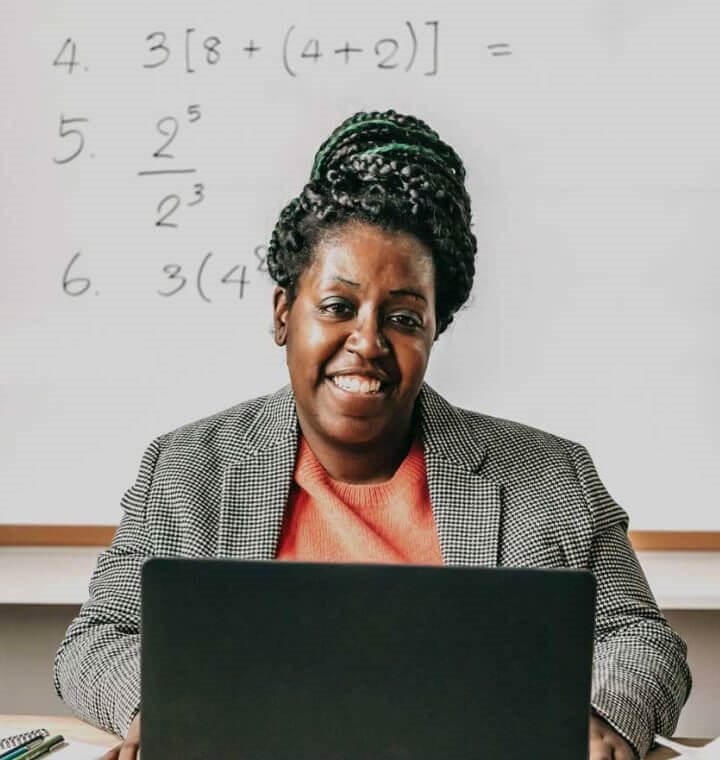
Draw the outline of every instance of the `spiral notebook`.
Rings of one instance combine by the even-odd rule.
[[[37,739],[43,739],[49,737],[49,732],[43,728],[39,728],[10,735],[0,738],[0,754],[5,753],[19,747],[28,740]]]
[[[100,746],[74,741],[67,741],[52,750],[44,757],[51,758],[56,757],[60,760],[100,760],[108,750]],[[30,738],[47,738],[50,734],[46,729],[40,728],[33,729],[26,726],[4,726],[1,727],[3,734],[0,738],[0,755],[18,746]]]

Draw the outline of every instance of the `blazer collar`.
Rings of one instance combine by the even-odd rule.
[[[419,397],[419,408],[429,492],[445,565],[495,566],[498,562],[502,499],[501,486],[481,476],[481,469],[488,454],[481,426],[476,422],[479,418],[451,405],[428,385],[424,384]]]
[[[299,431],[294,396],[290,385],[286,385],[267,397],[264,404],[252,423],[246,430],[237,430],[236,451],[241,459],[248,456],[253,457],[268,452],[272,452],[279,444],[287,439],[293,440],[296,445]]]
[[[445,564],[482,565],[497,565],[501,502],[500,486],[481,477],[480,470],[487,454],[480,432],[469,422],[471,416],[452,406],[425,383],[418,397],[418,409],[423,441],[430,497]],[[246,432],[238,431],[237,458],[224,469],[217,556],[250,559],[272,559],[275,555],[294,471],[299,431],[293,393],[290,386],[286,386],[267,398],[261,411]]]
[[[267,398],[264,405],[247,430],[238,432],[235,449],[237,458],[224,468],[223,475],[217,553],[218,557],[264,560],[274,558],[281,531],[283,517],[292,482],[298,442],[298,426],[293,393],[289,384]]]
[[[420,422],[425,453],[430,452],[469,471],[478,472],[486,456],[486,449],[481,437],[468,423],[468,414],[452,405],[426,383],[423,383],[418,399]]]

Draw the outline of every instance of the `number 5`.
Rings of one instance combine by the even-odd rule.
[[[84,145],[84,137],[82,133],[79,129],[66,129],[66,125],[74,123],[84,122],[88,122],[88,118],[65,118],[62,114],[60,118],[59,135],[62,138],[76,136],[78,140],[78,145],[76,150],[70,155],[60,159],[54,158],[54,162],[58,164],[64,164],[73,160],[82,152]]]

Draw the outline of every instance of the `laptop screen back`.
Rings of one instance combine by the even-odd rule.
[[[392,760],[527,759],[551,751],[554,760],[576,760],[587,756],[587,748],[595,585],[592,575],[583,571],[170,559],[150,559],[143,568],[142,631],[142,760],[177,757],[187,760],[221,757],[251,760]]]

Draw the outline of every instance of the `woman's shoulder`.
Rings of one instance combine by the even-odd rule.
[[[273,393],[249,399],[212,414],[185,424],[158,437],[156,441],[162,452],[211,451],[215,454],[232,454],[251,453],[267,445],[270,440],[293,432],[296,420],[292,393],[288,385]]]
[[[473,418],[474,423],[482,431],[483,435],[499,443],[504,442],[550,450],[564,453],[579,446],[578,443],[556,432],[552,432],[532,425],[528,423],[474,411],[462,409],[463,413]]]
[[[522,422],[455,405],[426,385],[423,394],[423,402],[425,413],[433,428],[436,436],[446,436],[450,438],[461,436],[478,445],[486,447],[496,452],[505,450],[509,453],[515,453],[519,451],[553,453],[566,457],[569,452],[581,447],[578,443],[559,434]]]

